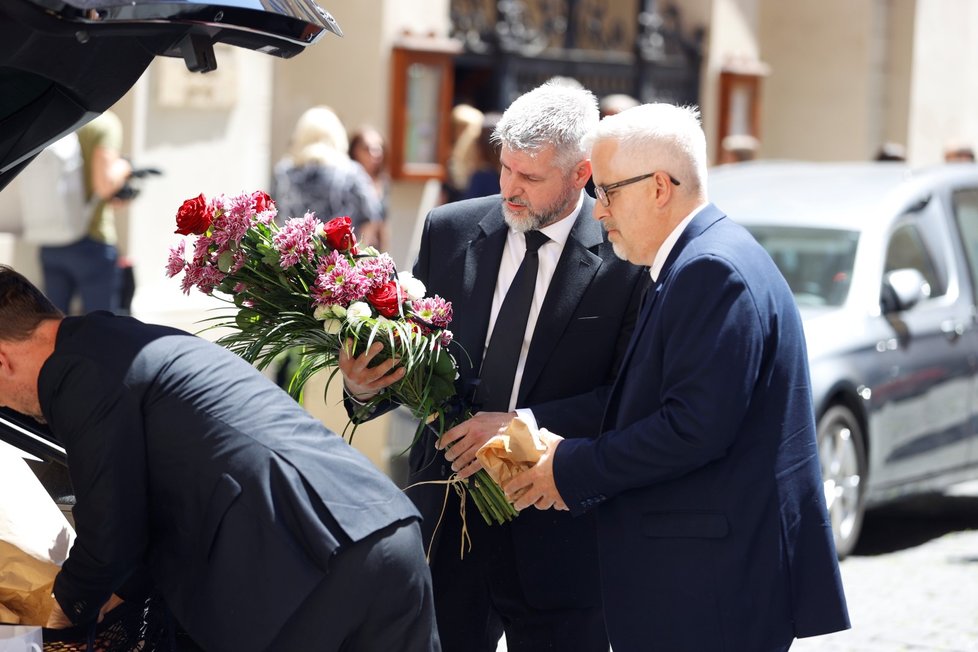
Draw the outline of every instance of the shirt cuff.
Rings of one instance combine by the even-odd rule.
[[[525,408],[519,408],[515,410],[518,417],[522,419],[532,430],[538,430],[539,428],[532,410]]]

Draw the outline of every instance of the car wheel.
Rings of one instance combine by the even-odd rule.
[[[818,424],[818,446],[825,496],[839,559],[846,557],[854,548],[862,526],[864,510],[865,449],[861,427],[853,412],[843,405],[834,405],[825,412]]]

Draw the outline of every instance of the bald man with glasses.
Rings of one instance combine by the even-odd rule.
[[[603,119],[593,136],[592,161],[598,199],[594,212],[620,257],[649,269],[655,284],[645,301],[607,405],[600,435],[574,439],[543,433],[549,447],[539,463],[503,486],[519,509],[551,505],[575,514],[597,513],[600,569],[609,636],[614,652],[701,652],[705,650],[785,652],[796,637],[816,636],[850,627],[822,485],[804,333],[793,295],[770,257],[748,233],[707,200],[705,139],[696,109],[652,103]]]

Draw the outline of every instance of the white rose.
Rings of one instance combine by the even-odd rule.
[[[414,277],[410,272],[403,271],[398,274],[398,283],[411,301],[416,301],[424,298],[426,291],[426,287],[422,281]]]
[[[352,322],[357,321],[361,321],[372,316],[372,311],[370,307],[367,303],[358,301],[351,304],[346,311],[346,319]]]
[[[347,314],[347,310],[342,306],[338,304],[333,304],[331,313],[333,317],[341,320],[345,318]]]

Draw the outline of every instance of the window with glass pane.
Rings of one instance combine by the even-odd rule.
[[[857,232],[831,229],[768,226],[749,226],[751,233],[768,252],[787,281],[799,305],[818,306],[838,306],[844,303],[850,287],[858,237]]]
[[[916,223],[905,223],[897,227],[892,235],[887,251],[884,272],[910,268],[918,270],[930,286],[930,297],[944,296],[946,289],[946,281],[938,273],[931,256],[924,243]]]
[[[955,219],[965,251],[973,286],[978,288],[978,189],[967,189],[954,192],[952,202]]]

